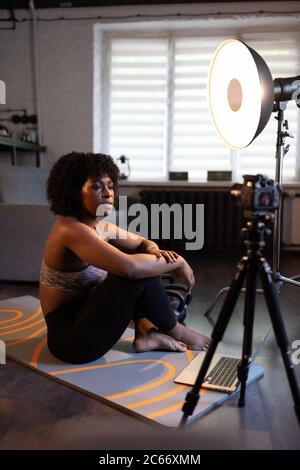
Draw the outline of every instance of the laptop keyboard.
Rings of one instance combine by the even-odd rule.
[[[217,363],[206,377],[205,382],[211,385],[214,385],[222,387],[230,387],[235,384],[236,385],[238,384],[237,369],[240,359],[236,358],[222,356]]]

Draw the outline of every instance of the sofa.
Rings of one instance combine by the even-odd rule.
[[[40,265],[47,236],[50,229],[56,218],[50,211],[48,204],[22,204],[0,203],[0,219],[1,223],[0,238],[0,280],[13,281],[39,281],[39,275]]]
[[[1,225],[0,236],[0,280],[11,281],[39,281],[40,264],[48,232],[56,218],[50,211],[45,192],[46,182],[49,171],[48,169],[38,168],[19,165],[13,166],[0,165],[0,221]]]

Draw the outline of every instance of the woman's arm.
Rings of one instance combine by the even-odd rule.
[[[109,222],[105,222],[103,226],[101,222],[98,222],[99,226],[107,236],[109,242],[114,246],[121,249],[124,248],[131,251],[137,250],[143,253],[149,253],[160,249],[156,243],[141,236],[125,230],[116,225]]]
[[[136,279],[156,276],[173,270],[180,269],[187,264],[181,256],[175,261],[170,263],[163,257],[158,258],[154,255],[141,253],[135,254],[127,254],[105,241],[100,239],[94,231],[86,225],[80,222],[75,221],[67,225],[61,227],[61,239],[64,246],[72,251],[82,260],[90,264],[101,268],[120,276]]]
[[[118,248],[133,251],[137,251],[143,253],[154,254],[157,258],[164,257],[170,262],[175,261],[178,256],[174,251],[160,250],[159,246],[154,242],[145,238],[135,234],[122,229],[116,225],[111,223],[106,222],[104,229],[101,229],[106,233],[108,237],[108,241],[114,246]]]
[[[142,242],[146,239],[142,237],[131,232],[125,230],[116,225],[109,222],[105,222],[104,225],[101,220],[98,224],[99,228],[105,233],[110,244],[120,249],[125,249],[131,251],[139,250],[142,245]]]
[[[150,240],[143,238],[142,238],[141,242],[138,248],[141,253],[151,253],[151,251],[156,252],[154,251],[159,251],[159,247],[156,243],[151,240]]]
[[[143,254],[139,254],[135,255],[131,255],[135,262],[135,267],[132,272],[132,277],[136,279],[145,278],[154,276],[169,272],[174,271],[187,283],[187,293],[191,293],[191,291],[195,283],[194,273],[189,265],[184,258],[178,255],[174,261],[170,262],[164,257],[157,258],[155,255]],[[151,261],[148,259],[151,258]],[[155,261],[153,258],[155,257]]]

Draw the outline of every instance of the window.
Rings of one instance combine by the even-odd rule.
[[[154,180],[166,178],[169,170],[178,171],[189,171],[189,180],[206,180],[207,170],[233,170],[233,179],[240,179],[243,174],[262,172],[273,178],[275,174],[276,125],[273,113],[267,126],[260,136],[248,147],[238,152],[228,149],[219,139],[214,130],[208,113],[206,88],[208,69],[213,54],[216,48],[225,38],[232,37],[232,33],[224,36],[212,37],[189,36],[175,32],[138,35],[138,33],[123,34],[105,33],[104,74],[102,109],[103,120],[101,150],[110,154],[116,158],[123,154],[130,158],[131,166],[131,180]],[[299,67],[299,39],[294,33],[244,33],[237,36],[256,50],[266,61],[274,78],[298,75]],[[285,181],[296,179],[298,175],[297,147],[299,139],[289,139],[290,149],[285,159],[283,176]],[[299,110],[294,103],[289,103],[286,113],[290,129],[296,137],[300,137],[299,124]]]

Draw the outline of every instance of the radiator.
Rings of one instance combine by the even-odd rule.
[[[283,205],[282,230],[282,243],[283,247],[300,247],[300,193],[294,191],[284,192]]]
[[[225,251],[239,250],[241,242],[240,237],[240,232],[242,221],[242,210],[233,204],[228,190],[216,190],[210,189],[192,190],[164,190],[152,189],[150,190],[142,190],[140,193],[141,202],[148,208],[148,231],[151,235],[151,227],[150,212],[151,204],[159,204],[166,203],[170,206],[175,203],[179,203],[182,208],[184,204],[191,204],[193,207],[193,222],[195,219],[195,210],[196,204],[204,204],[204,242],[203,251],[210,251],[214,250]],[[159,238],[153,240],[157,242],[162,249],[184,249],[185,245],[188,240],[184,237],[180,240],[174,238],[174,232],[171,225],[171,236],[169,240],[161,238],[161,230]],[[182,226],[182,232],[184,236],[184,230]]]

